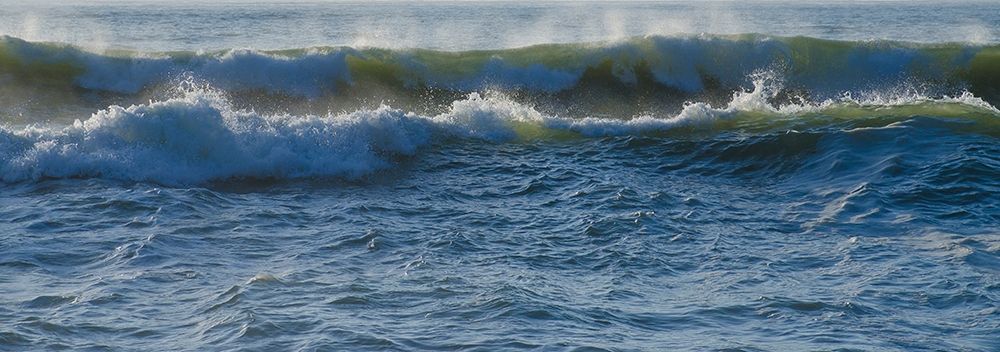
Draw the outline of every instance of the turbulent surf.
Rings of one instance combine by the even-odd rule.
[[[1000,333],[1000,137],[1000,6],[993,2],[718,2],[504,2],[178,1],[73,2],[0,3],[0,83],[0,351],[62,350],[663,351],[995,351]]]

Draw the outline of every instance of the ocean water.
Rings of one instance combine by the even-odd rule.
[[[1000,351],[1000,27],[1000,2],[302,2],[0,2],[0,351],[432,350],[493,351]]]

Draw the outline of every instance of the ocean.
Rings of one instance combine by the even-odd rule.
[[[524,2],[4,1],[0,1],[0,351],[423,351],[1000,351],[1000,27],[1000,3],[991,1]]]

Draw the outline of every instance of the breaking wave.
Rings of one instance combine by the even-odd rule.
[[[321,177],[355,178],[392,167],[399,160],[436,144],[469,142],[498,143],[544,140],[555,141],[594,137],[643,135],[670,138],[696,138],[700,135],[731,132],[768,133],[820,127],[835,127],[845,122],[874,119],[880,127],[918,115],[975,121],[974,132],[1000,134],[1000,111],[970,93],[949,97],[930,98],[924,97],[860,100],[847,96],[820,102],[777,105],[771,102],[780,89],[768,75],[754,75],[754,89],[737,91],[726,106],[715,107],[708,103],[686,103],[678,114],[670,116],[645,115],[628,118],[569,118],[542,113],[533,107],[512,100],[499,93],[472,93],[452,103],[445,113],[434,115],[423,115],[387,106],[338,114],[316,115],[266,114],[234,108],[219,90],[204,87],[187,89],[180,97],[126,107],[111,106],[71,125],[32,125],[0,128],[0,179],[7,183],[53,178],[102,178],[170,184],[192,184],[231,179],[287,179]]]

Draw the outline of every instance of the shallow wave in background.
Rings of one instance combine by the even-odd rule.
[[[839,41],[800,37],[779,37],[749,34],[735,35],[650,36],[607,42],[572,44],[546,44],[514,49],[453,52],[422,49],[397,49],[322,47],[269,51],[243,49],[214,52],[174,52],[152,53],[121,51],[92,52],[60,43],[34,43],[7,36],[0,38],[0,74],[8,83],[58,85],[87,90],[132,94],[171,82],[181,75],[189,75],[228,91],[260,91],[275,94],[311,97],[382,86],[400,89],[428,88],[469,91],[491,88],[550,93],[610,84],[621,89],[643,90],[652,87],[690,94],[707,90],[729,90],[750,84],[749,74],[766,69],[781,75],[790,87],[823,97],[847,91],[874,90],[903,85],[936,93],[963,88],[983,97],[995,97],[1000,79],[1000,48],[995,45],[952,43],[931,44],[884,41]]]

